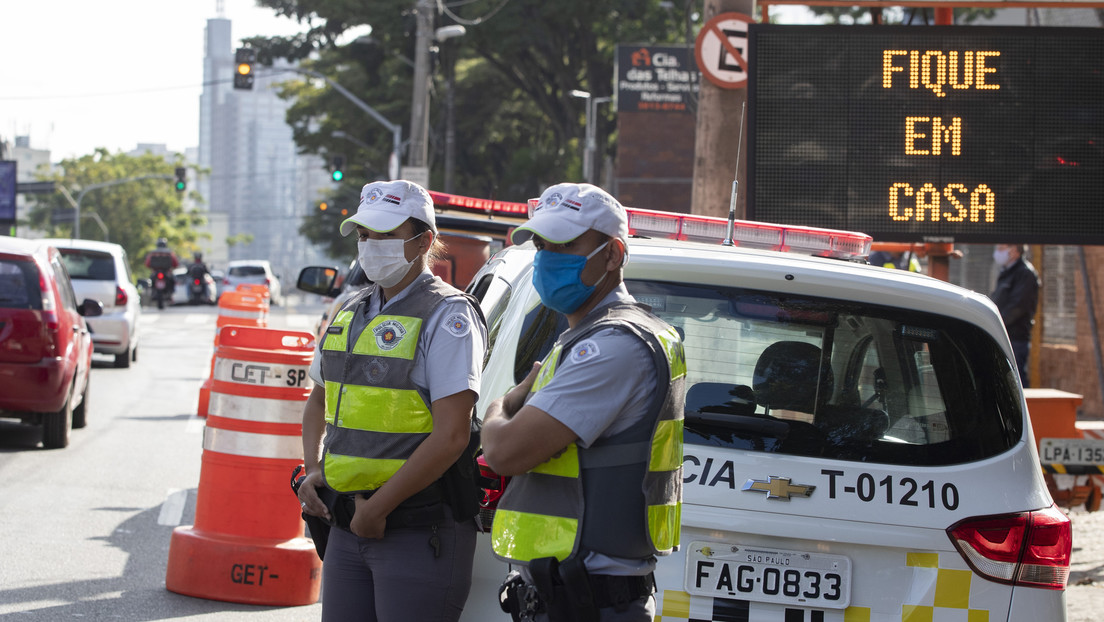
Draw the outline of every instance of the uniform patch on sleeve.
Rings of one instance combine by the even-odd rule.
[[[587,339],[575,345],[570,355],[571,362],[577,364],[587,360],[591,360],[600,356],[600,351],[597,345],[594,341]]]
[[[462,313],[454,313],[447,317],[442,326],[451,334],[456,337],[462,337],[468,335],[471,329],[471,324],[469,319]]]

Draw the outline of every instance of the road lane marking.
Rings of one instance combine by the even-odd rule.
[[[158,519],[158,525],[175,526],[179,525],[182,519],[184,509],[187,498],[188,491],[184,489],[169,489],[166,500],[161,507]]]

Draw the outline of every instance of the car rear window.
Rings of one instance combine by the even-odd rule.
[[[264,267],[260,266],[235,266],[229,268],[229,275],[238,277],[249,276],[264,276],[266,273]]]
[[[930,466],[970,462],[996,455],[1013,447],[1021,438],[1023,416],[1015,371],[996,342],[979,328],[956,319],[905,309],[747,290],[628,280],[630,293],[681,332],[688,360],[684,442],[751,451],[899,465]],[[525,318],[515,356],[515,382],[524,377],[533,361],[542,359],[566,324],[561,316],[538,304]]]
[[[0,307],[19,309],[42,309],[42,293],[40,289],[37,266],[32,262],[28,261],[8,260],[0,259]]]
[[[115,281],[116,277],[115,263],[113,258],[109,253],[79,249],[59,249],[62,259],[71,279],[76,280],[92,280]]]
[[[980,329],[957,319],[898,308],[743,290],[648,282],[629,282],[629,290],[684,335],[688,369],[685,442],[758,451],[902,465],[942,465],[981,460],[1012,448],[1022,436],[1022,414],[1014,369],[996,342]]]

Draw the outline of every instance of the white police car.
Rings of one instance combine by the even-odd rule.
[[[719,219],[630,210],[630,233],[659,239],[631,239],[625,277],[630,292],[683,334],[688,361],[681,548],[657,564],[657,621],[949,622],[1065,620],[1065,592],[1072,542],[1070,521],[1053,503],[1045,486],[1008,340],[996,308],[983,296],[925,276],[846,261],[866,255],[869,236],[744,222],[735,226],[736,247],[719,245],[728,224]],[[566,323],[541,305],[531,282],[531,243],[496,253],[468,288],[481,299],[489,322],[489,349],[478,412],[524,377],[533,361],[543,358]],[[509,619],[498,610],[493,588],[506,573],[506,566],[493,560],[484,534],[464,620]],[[798,252],[751,251],[747,247],[781,248]]]

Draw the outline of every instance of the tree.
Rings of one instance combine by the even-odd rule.
[[[164,175],[167,179],[147,179],[91,190],[81,200],[81,232],[83,238],[109,241],[119,244],[126,250],[132,272],[141,276],[146,270],[142,263],[146,253],[154,247],[159,236],[166,238],[179,256],[187,257],[198,248],[196,227],[204,223],[204,217],[198,210],[186,211],[172,181],[175,167],[183,165],[182,155],[174,163],[149,153],[134,158],[121,152],[113,154],[100,147],[93,154],[61,161],[56,173],[38,176],[41,181],[54,181],[57,186],[66,188],[75,199],[83,188],[106,182],[150,175]],[[73,211],[70,202],[60,193],[32,196],[26,224],[50,236],[65,238],[73,234],[73,222],[55,221],[54,215]],[[93,213],[104,224],[107,236],[93,217]]]
[[[456,193],[522,202],[558,181],[582,179],[581,155],[585,116],[585,102],[569,95],[573,89],[585,90],[598,97],[612,94],[615,44],[684,42],[686,26],[683,13],[655,0],[594,1],[478,0],[466,4],[447,3],[445,13],[436,14],[436,27],[464,22],[468,34],[447,44],[456,47]],[[302,61],[302,66],[327,76],[352,92],[409,135],[415,31],[414,0],[376,0],[354,3],[337,0],[259,0],[259,4],[302,23],[308,28],[297,36],[249,39],[262,64],[278,57]],[[354,194],[364,182],[386,178],[392,134],[325,84],[295,79],[285,83],[281,96],[294,101],[287,118],[301,152],[320,154],[327,162],[334,153],[347,154],[348,182],[355,192],[339,191],[340,195]],[[444,143],[443,76],[436,70],[429,142],[432,187],[441,187]],[[334,237],[333,212],[310,211],[300,231],[317,243],[330,244]],[[602,106],[598,116],[599,158],[614,154],[615,114],[611,106]],[[342,47],[334,44],[343,31],[370,24],[372,33]],[[355,195],[351,204],[329,196],[329,204],[355,209]],[[341,257],[348,256],[347,246],[337,243]],[[333,136],[342,131],[350,140]]]

